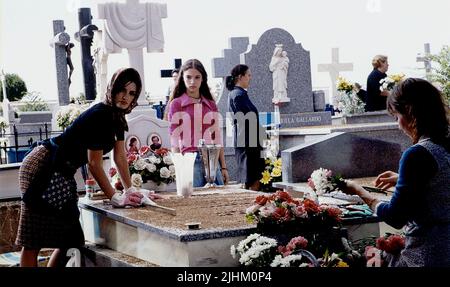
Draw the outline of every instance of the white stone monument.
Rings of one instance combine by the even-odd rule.
[[[98,19],[105,19],[104,24],[105,32],[103,36],[106,53],[120,53],[123,48],[128,49],[130,67],[134,68],[140,73],[142,80],[142,94],[139,99],[139,105],[145,105],[146,101],[144,96],[145,92],[144,76],[143,48],[147,48],[147,52],[163,52],[164,44],[164,39],[162,25],[162,19],[167,17],[167,5],[160,3],[139,3],[139,0],[127,0],[126,3],[116,3],[112,2],[103,4],[98,4]]]
[[[273,88],[274,94],[272,102],[276,104],[284,102],[291,102],[287,95],[287,79],[289,64],[289,59],[287,56],[287,52],[283,50],[283,44],[276,44],[269,66],[269,70],[273,73]]]
[[[336,98],[337,94],[336,84],[339,76],[339,73],[343,71],[353,71],[353,63],[339,63],[339,48],[332,48],[332,63],[328,64],[319,64],[318,67],[318,72],[329,72],[332,84],[332,89],[331,87],[332,94],[332,98],[330,102],[334,102]]]

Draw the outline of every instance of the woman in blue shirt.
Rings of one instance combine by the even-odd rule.
[[[441,266],[450,267],[450,157],[449,116],[448,107],[444,104],[440,91],[430,83],[422,79],[409,78],[394,87],[387,100],[387,109],[397,119],[399,126],[412,140],[414,144],[404,152],[400,160],[398,173],[390,171],[380,174],[374,184],[379,187],[390,187],[395,185],[395,191],[390,202],[380,202],[360,186],[348,180],[345,192],[359,195],[375,212],[377,216],[388,224],[397,229],[405,227],[406,243],[405,247],[399,255],[386,258],[390,266]]]

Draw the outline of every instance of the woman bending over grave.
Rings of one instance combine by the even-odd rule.
[[[206,183],[204,164],[200,156],[198,146],[199,140],[204,139],[206,144],[213,144],[222,145],[220,152],[219,159],[220,166],[218,166],[215,184],[222,185],[227,183],[229,178],[223,150],[220,117],[216,104],[211,94],[207,81],[207,74],[201,62],[196,59],[190,59],[182,65],[177,81],[172,93],[168,114],[168,119],[170,123],[169,129],[172,151],[185,153],[190,152],[197,152],[194,169],[194,187],[203,187]]]
[[[397,119],[400,129],[409,136],[414,144],[405,151],[400,160],[398,174],[391,171],[380,174],[375,181],[375,186],[387,188],[395,185],[395,190],[390,202],[380,202],[362,187],[351,181],[347,181],[346,193],[357,194],[367,203],[380,219],[397,229],[404,227],[406,238],[405,247],[398,256],[389,255],[382,258],[392,266],[431,266],[450,267],[450,155],[449,118],[448,108],[443,102],[440,91],[430,83],[422,79],[408,78],[394,87],[392,92],[387,99],[387,109]]]
[[[77,169],[83,165],[87,164],[91,173],[101,189],[111,200],[113,205],[122,207],[126,205],[139,205],[142,197],[132,186],[125,153],[124,132],[129,129],[124,115],[131,112],[136,105],[142,87],[140,75],[135,69],[119,69],[113,76],[107,90],[105,100],[93,106],[79,116],[61,135],[44,141],[33,147],[23,161],[19,173],[19,185],[23,194],[22,198],[21,213],[16,244],[22,247],[20,266],[37,266],[37,257],[41,248],[55,248],[48,265],[53,266],[63,265],[67,249],[72,248],[78,248],[84,246],[84,237],[79,218],[77,187],[74,177]],[[114,160],[126,191],[123,195],[116,193],[103,169],[103,154],[114,151]]]
[[[256,190],[260,190],[260,179],[265,166],[264,159],[261,154],[263,150],[259,140],[259,132],[265,132],[259,124],[258,110],[250,100],[247,91],[251,78],[251,72],[248,66],[240,64],[231,69],[230,75],[226,79],[226,88],[231,91],[228,95],[229,112],[232,112],[234,116],[233,123],[233,130],[235,153],[238,170],[238,182],[244,185],[246,189]],[[244,117],[250,119],[244,121]]]

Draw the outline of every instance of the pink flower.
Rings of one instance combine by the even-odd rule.
[[[292,238],[286,247],[290,250],[293,251],[297,249],[304,249],[307,247],[308,241],[304,237],[300,236]]]
[[[332,176],[332,171],[330,170],[326,170],[326,173],[325,174],[327,178],[331,178]]]
[[[309,186],[314,190],[315,190],[315,186],[313,181],[312,178],[309,178],[308,180],[308,184],[307,182],[308,186]]]
[[[109,170],[109,176],[112,177],[117,173],[117,169],[113,167],[112,166]]]

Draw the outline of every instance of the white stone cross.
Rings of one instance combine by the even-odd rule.
[[[339,72],[344,71],[353,71],[353,63],[339,63],[339,48],[332,48],[332,63],[330,64],[319,64],[318,67],[318,72],[329,72],[332,84],[332,97],[333,101],[336,98],[337,94],[336,84],[339,76]]]
[[[127,0],[126,3],[118,3],[114,2],[98,4],[98,19],[105,19],[105,41],[104,45],[107,53],[120,53],[123,48],[128,49],[130,67],[135,68],[140,74],[142,81],[142,95],[145,94],[145,82],[143,52],[143,48],[147,47],[147,52],[163,52],[164,44],[164,39],[162,27],[162,19],[167,17],[167,5],[162,3],[140,3],[139,0]],[[145,97],[141,96],[138,101],[141,106],[146,104]]]
[[[427,78],[428,76],[431,72],[431,62],[429,57],[430,53],[430,45],[429,43],[425,43],[424,46],[424,51],[425,51],[424,55],[417,56],[416,59],[417,62],[424,62],[425,72],[426,70],[426,74]]]

